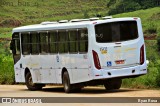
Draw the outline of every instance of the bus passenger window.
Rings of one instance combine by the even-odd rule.
[[[38,38],[38,33],[31,33],[31,37],[30,35],[31,39],[31,46],[32,50],[31,54],[39,54],[39,46],[38,41],[39,43]]]
[[[49,50],[48,47],[49,49],[48,42],[48,35],[46,31],[46,33],[44,32],[45,33],[40,33],[40,41],[41,49],[40,53],[45,54],[46,52],[47,54]]]
[[[80,48],[79,52],[82,52],[83,53],[88,51],[88,33],[87,29],[80,29],[79,32],[78,36],[79,34],[79,40],[80,44],[79,42]]]
[[[50,42],[49,40],[50,44],[50,52],[53,53],[57,53],[57,32],[56,31],[54,32],[50,32]]]
[[[77,30],[73,30],[69,31],[69,45],[70,51],[68,52],[73,53],[77,53],[78,51],[78,38],[77,34],[78,36]]]
[[[22,44],[22,53],[23,55],[27,55],[30,54],[30,37],[29,33],[23,33],[21,34]]]
[[[66,31],[65,30],[63,31],[59,31],[58,37],[59,39],[58,45],[59,51],[59,53],[67,53],[68,51],[68,42],[67,44],[68,39]]]

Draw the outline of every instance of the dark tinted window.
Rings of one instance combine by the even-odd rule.
[[[62,30],[57,30],[45,32],[34,32],[22,33],[21,37],[22,41],[22,52],[24,55],[33,54],[37,54],[42,53],[40,54],[53,53],[68,53],[68,52],[72,54],[73,53],[84,53],[88,51],[88,32],[86,28],[82,29],[78,29]]]
[[[46,32],[40,32],[40,45],[41,49],[40,53],[44,54],[49,52],[49,48],[48,43],[49,45],[49,40],[48,33]]]
[[[38,33],[34,32],[36,33],[33,32],[31,34],[30,32],[31,42],[31,54],[39,54],[39,37]]]
[[[69,33],[69,49],[70,51],[69,52],[73,53],[77,53],[78,51],[78,32],[75,28],[75,30],[70,30]]]
[[[77,32],[79,32],[78,36],[79,38],[79,52],[87,52],[88,50],[88,33],[87,29],[81,29]]]
[[[29,55],[31,51],[31,47],[30,40],[31,40],[30,35],[29,33],[23,33],[21,34],[21,38],[22,42],[21,40],[22,44],[22,54],[27,55],[28,53]]]
[[[58,52],[57,48],[58,50],[57,45],[57,38],[58,40],[57,36],[58,38],[57,34],[58,35],[57,31],[54,31],[49,33],[50,37],[50,52],[53,53],[57,53]]]
[[[119,22],[113,22],[109,23],[101,24],[95,26],[96,40],[97,42],[101,43],[112,42],[125,41],[134,39],[138,38],[138,34],[137,23],[136,21],[121,21]]]
[[[59,31],[58,36],[59,40],[58,38],[59,44],[58,42],[59,53],[67,53],[68,51],[68,36],[66,30],[61,30],[63,31]]]

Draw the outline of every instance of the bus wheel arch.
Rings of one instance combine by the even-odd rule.
[[[28,89],[29,90],[33,91],[37,90],[41,90],[44,85],[45,84],[37,84],[33,83],[32,76],[31,72],[30,72],[29,68],[26,68],[25,71],[25,83]]]
[[[68,72],[68,71],[64,66],[62,69],[61,75],[62,83],[63,85],[63,78],[64,72]]]
[[[27,73],[31,73],[28,67],[27,68],[26,66],[24,75],[26,78]]]

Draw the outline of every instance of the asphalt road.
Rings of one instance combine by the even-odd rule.
[[[54,106],[58,105],[59,106],[98,106],[106,106],[106,104],[109,104],[109,106],[129,106],[127,105],[134,106],[143,106],[141,105],[148,106],[160,106],[160,103],[151,103],[151,101],[145,101],[151,98],[152,102],[160,101],[160,90],[154,90],[138,89],[134,89],[122,88],[118,90],[106,91],[105,91],[104,87],[87,87],[83,88],[81,92],[77,93],[72,93],[68,94],[64,93],[63,87],[61,86],[47,86],[40,91],[28,91],[25,85],[0,85],[0,97],[6,98],[7,97],[15,98],[15,100],[19,98],[20,97],[22,97],[23,101],[27,96],[27,100],[33,97],[35,97],[36,98],[38,102],[38,98],[45,97],[50,97],[45,101],[53,102],[53,98],[55,103],[51,103],[31,104],[26,104],[16,103],[12,104],[4,103],[0,103],[0,106],[40,106],[45,105],[45,106],[49,105]],[[109,103],[105,103],[106,101],[104,103],[104,99],[107,99]],[[135,99],[137,100],[137,103],[133,103]],[[129,97],[138,97],[133,99]],[[156,97],[159,99],[153,98],[151,97]],[[87,101],[90,101],[91,103],[87,103]],[[138,103],[138,101],[140,102],[144,102],[142,103]],[[93,104],[91,101],[95,102]],[[124,103],[125,101],[126,99],[126,103]],[[69,101],[68,103],[65,101]],[[16,101],[15,101],[13,102],[18,102]],[[75,102],[79,101],[78,102],[78,103]],[[103,102],[101,103],[98,102]]]

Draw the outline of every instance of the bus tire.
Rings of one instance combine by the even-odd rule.
[[[63,82],[64,90],[67,94],[68,93],[72,92],[72,88],[73,88],[71,84],[70,83],[70,79],[67,71],[66,70],[63,74]]]
[[[118,81],[114,82],[114,89],[120,89],[122,83],[122,79],[118,79],[116,80]]]
[[[104,86],[106,90],[113,90],[114,88],[113,89],[113,84],[111,80],[108,80],[104,82]]]
[[[31,74],[32,73],[28,72],[25,77],[25,82],[28,89],[32,91],[39,90],[41,90],[44,85],[40,84],[34,84],[32,78]]]
[[[110,80],[106,80],[104,83],[105,89],[107,90],[120,89],[122,83],[122,79],[108,79]]]

